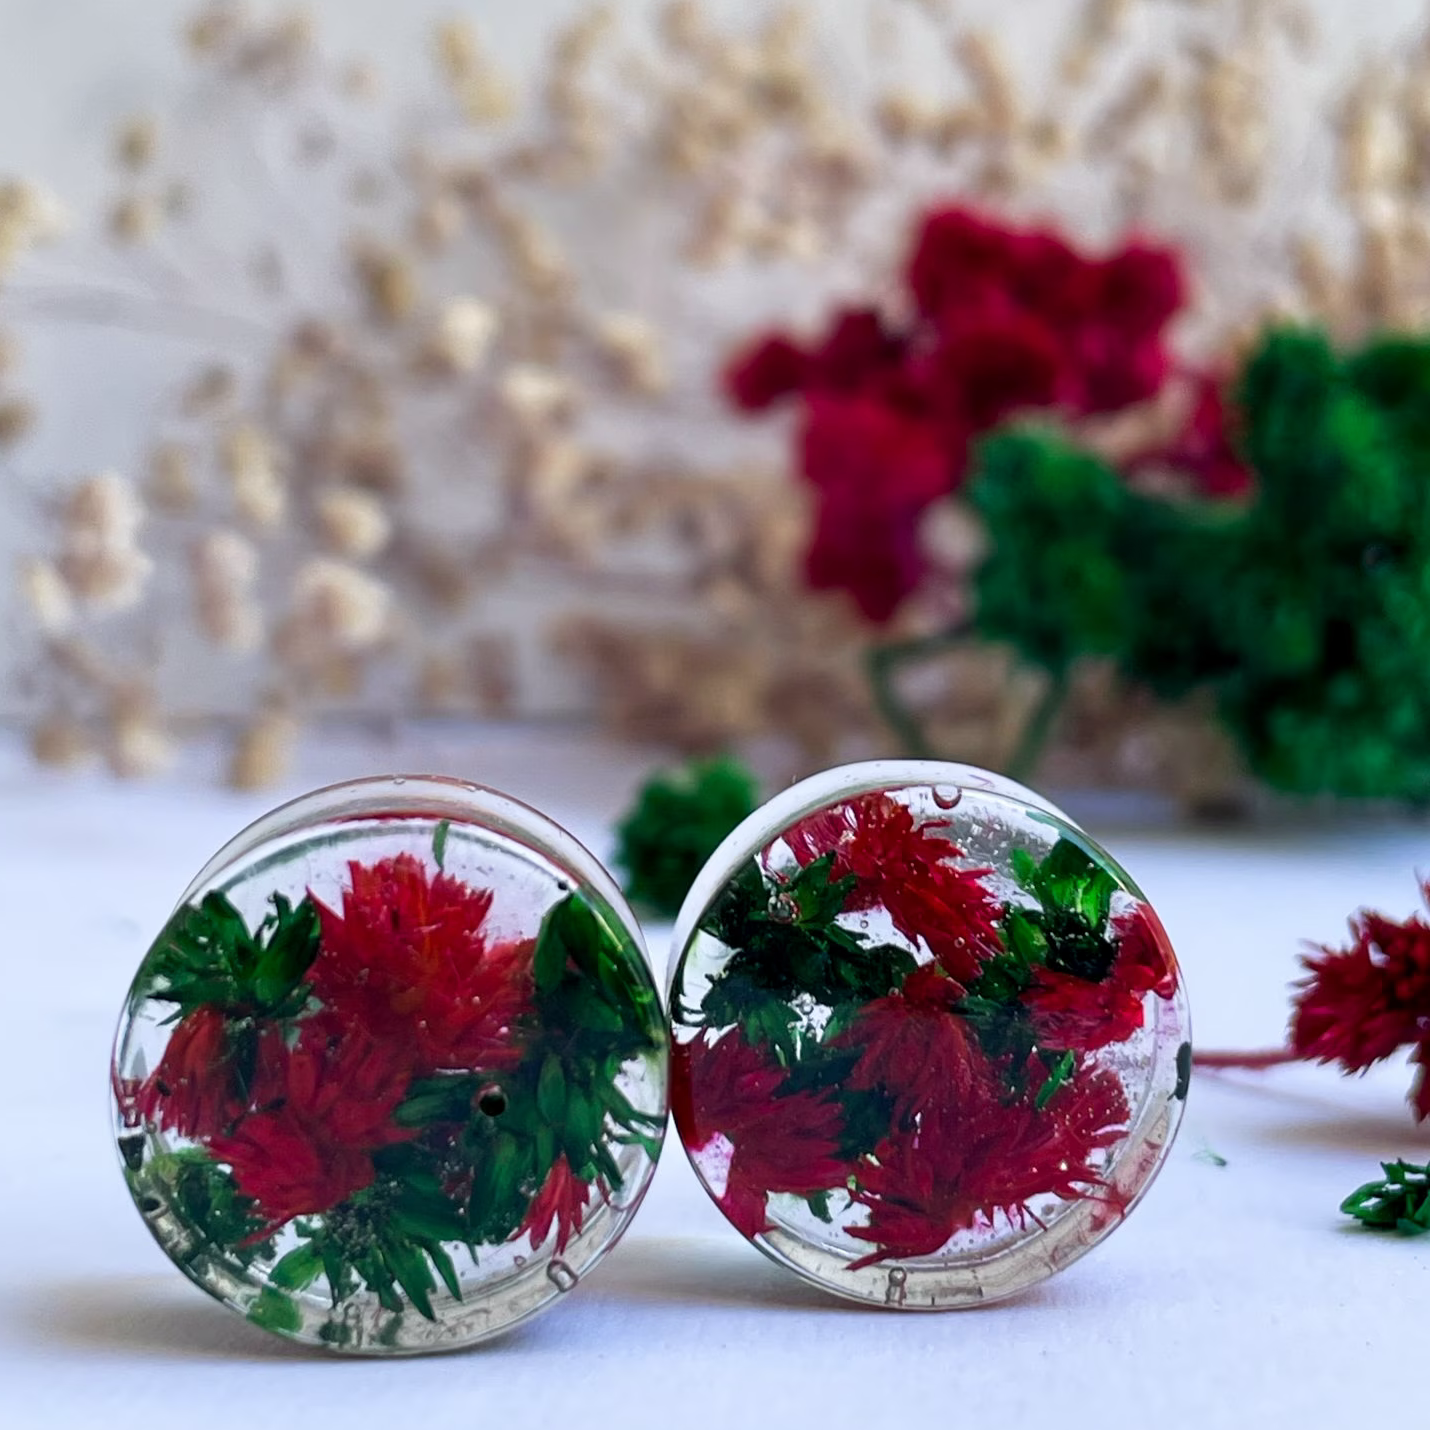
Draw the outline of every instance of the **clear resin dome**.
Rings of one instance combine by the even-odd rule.
[[[411,1352],[461,1347],[510,1327],[571,1290],[621,1235],[648,1185],[665,1131],[667,1054],[663,1014],[636,923],[610,878],[576,841],[534,809],[461,781],[393,777],[355,782],[311,794],[266,816],[222,850],[192,884],[136,974],[118,1031],[112,1074],[115,1124],[125,1177],[140,1213],[163,1249],[193,1281],[258,1325],[298,1340],[352,1353]]]
[[[1012,1295],[1069,1264],[1118,1226],[1160,1168],[1180,1119],[1190,1067],[1189,1019],[1177,964],[1161,922],[1123,870],[1073,823],[1028,789],[970,766],[879,761],[828,772],[789,789],[734,830],[697,879],[677,921],[670,992],[672,1104],[681,1138],[700,1178],[732,1224],[766,1253],[820,1287],[860,1301],[919,1310],[968,1306]]]

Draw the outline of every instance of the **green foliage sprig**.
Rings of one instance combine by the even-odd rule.
[[[837,922],[856,880],[832,878],[833,854],[827,854],[798,870],[785,883],[769,884],[754,861],[745,865],[709,913],[702,927],[735,950],[702,1002],[703,1020],[718,1026],[740,1021],[748,1038],[771,1043],[784,1062],[792,1061],[797,1051],[795,999],[804,994],[834,1010],[833,1027],[840,1025],[842,1010],[856,1008],[897,988],[917,964],[912,954],[898,946],[873,943]]]
[[[1430,1230],[1430,1167],[1399,1161],[1382,1163],[1383,1178],[1363,1185],[1342,1202],[1340,1210],[1360,1221],[1363,1226],[1374,1230],[1395,1231],[1408,1236],[1420,1236]]]
[[[176,1019],[208,1004],[231,1016],[279,1019],[297,1016],[307,1001],[307,988],[303,981],[319,950],[320,927],[316,904],[307,896],[295,904],[280,894],[272,895],[272,909],[253,932],[225,893],[213,891],[196,904],[183,906],[174,914],[146,958],[140,977],[147,995],[177,1005]]]

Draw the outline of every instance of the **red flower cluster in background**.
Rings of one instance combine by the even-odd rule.
[[[1243,496],[1251,486],[1253,476],[1233,443],[1234,418],[1222,379],[1207,373],[1182,374],[1188,386],[1189,403],[1180,428],[1166,443],[1136,454],[1127,462],[1127,470],[1135,474],[1154,469],[1171,472],[1190,484],[1193,491],[1210,498],[1231,498]]]
[[[871,309],[849,308],[837,312],[825,337],[807,348],[783,333],[767,335],[736,357],[725,373],[726,392],[738,408],[755,413],[796,395],[803,403],[799,469],[818,494],[816,526],[806,568],[813,587],[847,589],[870,619],[885,621],[925,575],[917,539],[918,520],[929,505],[958,488],[968,470],[971,442],[1019,411],[1051,408],[1075,417],[1116,412],[1157,395],[1173,369],[1167,327],[1185,301],[1186,285],[1177,251],[1133,241],[1106,257],[1090,258],[1052,230],[1012,228],[960,207],[935,210],[923,219],[904,275],[913,315],[895,328]],[[1226,438],[1219,388],[1208,382],[1200,390],[1186,429],[1165,453],[1146,453],[1141,461],[1181,461],[1208,493],[1237,490],[1245,477]]]

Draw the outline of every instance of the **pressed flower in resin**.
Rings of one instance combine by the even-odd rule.
[[[1159,1167],[1179,1120],[1189,1061],[1187,1015],[1176,962],[1161,922],[1125,873],[1079,829],[1027,789],[963,766],[881,763],[833,771],[787,791],[736,829],[695,883],[677,926],[672,984],[672,1099],[679,1133],[702,1180],[732,1223],[765,1251],[819,1285],[856,1299],[917,1308],[969,1305],[1014,1293],[1071,1261],[1119,1224]]]
[[[491,792],[449,781],[389,779],[333,788],[284,807],[242,835],[199,876],[144,960],[129,996],[116,1047],[113,1082],[120,1149],[134,1200],[158,1241],[191,1279],[265,1328],[344,1351],[412,1351],[456,1347],[505,1329],[568,1291],[621,1234],[652,1173],[665,1125],[666,1031],[636,927],[609,878],[581,847],[537,813]]]

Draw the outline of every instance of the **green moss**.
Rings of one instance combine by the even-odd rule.
[[[970,495],[990,530],[990,551],[977,578],[976,630],[1057,677],[1084,656],[1109,657],[1127,680],[1171,699],[1208,687],[1249,768],[1272,787],[1292,793],[1399,798],[1420,803],[1430,797],[1430,339],[1386,338],[1342,357],[1315,331],[1281,330],[1269,333],[1239,383],[1244,453],[1257,478],[1256,494],[1248,505],[1157,498],[1133,492],[1105,463],[1059,438],[1037,430],[1006,431],[983,445]]]
[[[625,889],[633,901],[663,916],[674,917],[697,873],[726,835],[758,806],[758,787],[755,778],[739,760],[725,756],[688,763],[682,770],[657,775],[640,790],[635,803],[619,825],[616,861],[625,874]]]

